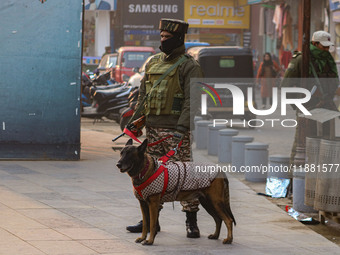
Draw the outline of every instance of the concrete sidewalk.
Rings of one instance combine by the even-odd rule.
[[[77,162],[61,161],[0,161],[0,255],[33,255],[48,254],[52,255],[113,254],[252,254],[340,254],[339,247],[295,220],[265,198],[257,195],[252,190],[235,178],[230,177],[231,207],[237,222],[234,232],[234,241],[232,245],[223,245],[222,240],[226,235],[226,229],[223,225],[219,240],[208,240],[207,236],[214,231],[214,221],[202,208],[198,214],[198,221],[201,232],[201,239],[186,239],[185,224],[185,216],[179,203],[166,203],[161,213],[160,220],[162,230],[157,236],[153,246],[143,246],[133,241],[140,235],[129,233],[124,229],[127,225],[137,222],[141,217],[139,205],[132,192],[131,181],[127,174],[121,174],[115,166],[120,153],[111,151],[113,135],[82,129],[82,160]],[[126,138],[122,138],[119,145],[124,146]],[[205,157],[204,152],[199,152],[201,157]]]

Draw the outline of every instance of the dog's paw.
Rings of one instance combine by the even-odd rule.
[[[141,244],[146,245],[153,245],[153,241],[147,240],[146,240]]]
[[[208,239],[218,239],[219,236],[214,234],[212,234],[208,236]]]
[[[233,240],[232,238],[227,238],[223,240],[223,244],[231,244]]]
[[[135,240],[136,243],[140,243],[146,239],[147,238],[140,237]]]

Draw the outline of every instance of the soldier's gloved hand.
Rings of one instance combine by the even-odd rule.
[[[126,128],[136,137],[140,137],[143,133],[141,129],[136,128],[132,125],[128,125]]]
[[[180,131],[176,131],[173,135],[173,140],[176,141],[174,142],[178,144],[183,138],[184,137],[184,133],[183,133]]]

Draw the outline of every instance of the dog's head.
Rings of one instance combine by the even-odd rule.
[[[125,146],[122,150],[120,154],[121,157],[116,166],[119,168],[121,173],[127,172],[131,178],[132,177],[137,176],[144,166],[143,164],[148,141],[146,138],[141,145],[137,147],[132,145],[132,139],[129,139]]]

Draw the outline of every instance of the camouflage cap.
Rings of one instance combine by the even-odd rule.
[[[183,34],[187,33],[187,32],[189,25],[189,24],[181,20],[175,19],[161,19],[159,25],[159,29],[162,31],[167,31],[171,33],[179,33]]]

